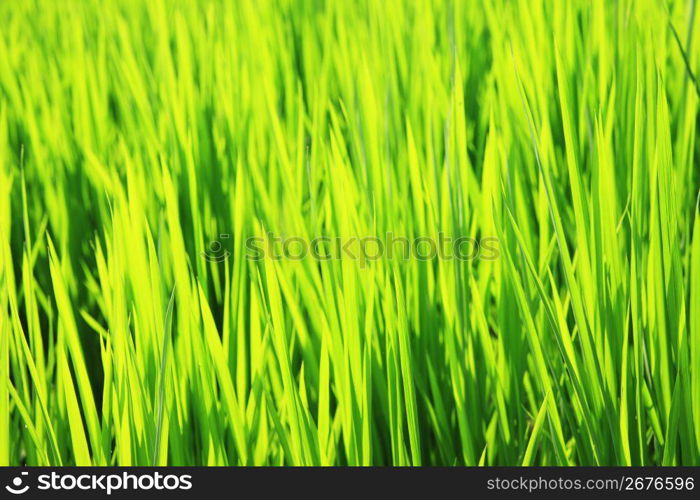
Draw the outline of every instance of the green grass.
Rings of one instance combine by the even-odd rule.
[[[309,465],[700,465],[700,163],[697,158],[699,40],[694,0],[538,0],[440,1],[434,0],[126,1],[0,1],[0,465]],[[416,259],[247,260],[245,240],[271,233],[303,237],[394,235],[437,238],[439,234],[498,239],[498,260]],[[223,233],[228,257],[216,263],[201,254]]]

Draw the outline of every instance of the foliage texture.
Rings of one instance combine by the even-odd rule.
[[[700,167],[696,157],[698,37],[693,37],[695,1],[635,0],[357,0],[203,0],[0,0],[0,464],[197,465],[598,465],[700,464]],[[395,234],[410,237],[464,236],[498,238],[498,260],[409,259],[247,260],[245,239],[274,233],[298,236]],[[203,258],[209,242],[228,234],[223,259]]]

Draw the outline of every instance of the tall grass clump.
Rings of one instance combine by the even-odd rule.
[[[487,0],[241,0],[29,0],[0,2],[0,465],[700,465],[700,164],[697,157],[699,51],[694,0]],[[386,253],[373,259],[249,257],[251,237],[273,246],[270,235],[374,238],[388,234],[430,242],[444,235],[497,242],[496,259],[406,258]]]

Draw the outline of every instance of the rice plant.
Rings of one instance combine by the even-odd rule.
[[[655,0],[221,0],[0,0],[0,465],[700,465],[700,164],[697,158],[699,43],[694,1]],[[442,238],[492,244],[491,257],[450,258],[430,250]],[[424,244],[423,257],[356,248],[360,240],[386,246],[387,235]],[[289,258],[290,239],[321,242],[319,255]],[[333,238],[353,240],[355,255],[330,255]]]

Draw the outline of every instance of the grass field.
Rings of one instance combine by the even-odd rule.
[[[700,465],[700,240],[697,71],[700,60],[695,1],[652,0],[258,0],[252,1],[118,0],[0,0],[0,465]],[[320,237],[327,256],[332,238],[373,239],[373,255],[293,258],[249,253],[252,238],[267,250],[285,246],[273,234],[303,242]],[[490,243],[495,252],[464,257],[377,254],[376,245],[388,234],[430,246],[443,236]]]

